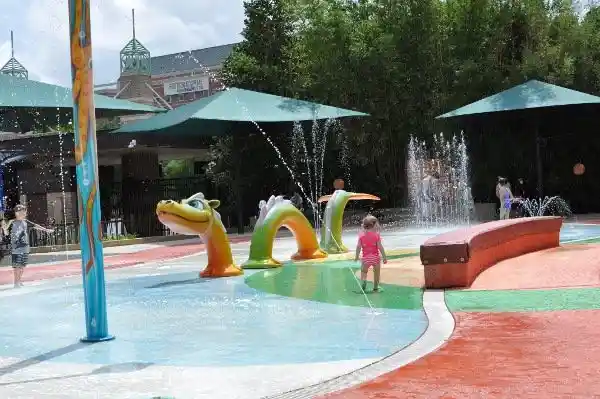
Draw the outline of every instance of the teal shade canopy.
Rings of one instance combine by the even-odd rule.
[[[218,135],[227,133],[226,127],[235,122],[258,123],[267,123],[318,120],[322,119],[367,116],[365,113],[304,101],[263,93],[235,88],[230,88],[207,97],[203,98],[150,118],[133,122],[114,131],[114,133],[159,132],[176,134],[181,133],[193,133],[201,135]]]
[[[7,75],[0,74],[0,108],[24,108],[45,109],[49,108],[56,109],[72,109],[73,105],[73,99],[72,90],[69,88]],[[96,110],[100,113],[104,111],[110,111],[111,114],[121,114],[152,113],[164,111],[163,109],[130,101],[113,98],[96,94],[94,96]]]
[[[439,116],[435,119],[459,117],[500,112],[526,110],[555,107],[591,104],[600,104],[600,97],[595,96],[555,85],[535,80],[532,80],[452,111]]]

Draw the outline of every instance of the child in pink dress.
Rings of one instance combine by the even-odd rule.
[[[374,285],[373,292],[380,292],[379,284],[380,278],[381,262],[383,258],[383,264],[387,263],[387,258],[383,247],[378,229],[379,224],[377,218],[369,214],[362,222],[362,228],[356,249],[355,261],[358,261],[361,252],[362,250],[362,264],[361,271],[362,289],[366,292],[367,276],[369,268],[373,267],[374,271]]]

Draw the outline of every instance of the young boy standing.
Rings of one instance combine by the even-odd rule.
[[[29,228],[32,227],[36,230],[51,233],[55,230],[48,229],[31,222],[27,219],[27,208],[23,205],[19,204],[14,209],[16,218],[8,222],[8,224],[3,224],[4,233],[10,236],[12,259],[12,264],[14,276],[14,284],[15,288],[22,287],[21,281],[24,269],[27,265],[30,251],[29,238]]]

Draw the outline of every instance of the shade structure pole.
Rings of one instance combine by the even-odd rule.
[[[242,167],[240,159],[241,159],[241,148],[239,135],[235,135],[233,138],[233,149],[235,156],[238,160],[235,164],[234,169],[233,190],[235,195],[236,209],[238,224],[238,234],[244,234],[244,223],[242,199],[243,195],[243,188],[241,183],[242,175]]]
[[[543,198],[543,172],[542,155],[541,148],[542,140],[539,133],[539,129],[536,125],[535,131],[536,151],[536,157],[537,179],[537,190],[539,198]]]
[[[93,82],[91,26],[90,28],[90,0],[68,0],[73,101],[73,118],[75,134],[75,154],[80,233],[80,240],[85,308],[86,336],[80,340],[87,342],[106,341],[115,338],[108,333],[105,287],[103,249],[101,239],[101,214],[98,175],[96,127]]]

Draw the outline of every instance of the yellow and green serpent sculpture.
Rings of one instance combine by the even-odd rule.
[[[242,267],[248,269],[280,267],[283,263],[272,258],[273,244],[277,232],[282,226],[287,228],[294,234],[298,249],[291,259],[302,260],[325,258],[329,254],[346,252],[349,250],[342,244],[342,223],[345,206],[351,200],[379,200],[378,197],[368,194],[347,192],[343,190],[337,190],[331,195],[321,197],[318,202],[328,202],[325,212],[325,218],[321,232],[321,241],[320,245],[310,223],[303,213],[282,197],[271,197],[269,202],[261,201],[261,214],[252,236],[249,259]],[[179,202],[168,200],[161,201],[157,204],[156,213],[160,222],[174,232],[179,234],[200,236],[207,246],[208,266],[200,273],[200,277],[227,277],[243,275],[243,270],[234,264],[230,244],[219,214],[216,210],[220,204],[220,200],[206,200],[201,192]]]
[[[245,269],[269,268],[280,267],[282,263],[272,258],[273,242],[277,232],[282,226],[287,228],[294,234],[298,247],[297,253],[292,256],[292,260],[304,260],[324,258],[329,254],[348,252],[342,241],[342,224],[344,210],[349,200],[379,200],[379,197],[370,194],[347,192],[343,190],[337,190],[331,195],[320,197],[319,202],[327,202],[324,221],[321,231],[321,244],[318,243],[315,232],[307,218],[287,200],[284,200],[282,196],[277,197],[271,196],[268,202],[262,201],[259,207],[261,212],[252,237],[249,259],[241,266]]]
[[[205,200],[203,193],[197,193],[187,199],[178,202],[170,200],[161,201],[157,204],[156,213],[160,222],[175,233],[187,235],[199,235],[207,246],[208,264],[204,270],[200,273],[200,277],[227,277],[243,275],[243,271],[234,264],[230,244],[219,214],[216,210],[220,204],[220,200]]]
[[[367,200],[380,201],[379,197],[369,194],[348,192],[339,188],[331,195],[327,195],[319,198],[318,202],[327,202],[321,229],[321,236],[320,247],[329,254],[335,254],[348,252],[348,248],[342,243],[342,236],[343,214],[347,203],[351,200]]]
[[[314,230],[305,215],[287,200],[284,200],[282,196],[276,197],[272,195],[268,202],[261,201],[260,208],[260,216],[256,223],[251,242],[249,259],[241,266],[245,269],[256,269],[280,267],[283,263],[274,259],[272,255],[273,245],[277,231],[283,226],[289,229],[294,235],[298,248],[297,252],[291,258],[295,260],[304,260],[324,258],[328,255],[320,249]]]

